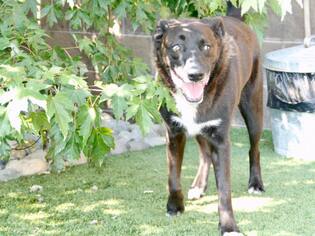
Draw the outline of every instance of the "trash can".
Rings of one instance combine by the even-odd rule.
[[[277,50],[266,54],[264,60],[264,67],[266,70],[268,93],[267,107],[270,108],[272,136],[275,151],[279,154],[287,157],[291,157],[306,160],[315,160],[315,35],[304,39],[304,45]]]

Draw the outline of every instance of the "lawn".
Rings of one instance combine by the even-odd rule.
[[[181,216],[170,218],[165,216],[167,172],[165,157],[165,146],[139,152],[135,152],[108,158],[104,166],[100,168],[90,167],[86,165],[73,167],[64,173],[28,177],[0,184],[0,235],[121,235],[218,235],[218,228],[217,199],[213,171],[210,175],[209,182],[209,188],[205,197],[196,201],[185,201],[186,211]],[[299,235],[308,236],[315,235],[315,163],[281,158],[273,152],[270,132],[265,132],[261,144],[262,171],[266,192],[262,195],[254,196],[247,194],[248,168],[248,159],[247,155],[249,146],[245,129],[232,129],[232,178],[233,204],[237,222],[243,233],[247,235]],[[186,146],[185,159],[183,164],[182,181],[183,188],[186,195],[196,172],[198,162],[197,148],[194,140],[190,140]],[[38,193],[30,193],[29,188],[33,185],[41,185],[44,189]]]

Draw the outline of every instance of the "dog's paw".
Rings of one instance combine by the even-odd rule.
[[[168,212],[164,215],[166,215],[166,217],[171,217],[169,218],[179,216],[183,213],[179,211],[176,213],[176,214],[172,212]]]
[[[204,192],[202,188],[196,187],[192,187],[194,188],[189,189],[188,194],[188,199],[191,200],[195,200],[199,199],[204,196]]]
[[[241,233],[237,232],[226,232],[222,235],[225,236],[245,236]]]
[[[167,214],[171,216],[175,216],[179,214],[177,213],[181,213],[184,212],[185,206],[184,208],[184,203],[183,199],[184,199],[183,195],[181,191],[175,191],[177,192],[172,192],[169,196],[167,204]]]
[[[254,194],[259,195],[263,193],[265,191],[264,188],[262,181],[256,178],[254,178],[250,180],[248,188],[248,193],[250,194]]]
[[[263,190],[258,188],[250,187],[248,190],[248,192],[249,194],[260,195],[265,191]]]

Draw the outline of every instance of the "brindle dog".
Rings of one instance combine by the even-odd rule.
[[[210,19],[198,20],[174,20],[160,21],[158,25],[154,36],[156,63],[159,75],[164,83],[168,86],[176,102],[179,114],[175,114],[162,107],[160,112],[167,126],[167,156],[169,172],[168,184],[169,188],[169,195],[167,205],[167,214],[174,215],[185,210],[180,182],[181,168],[186,138],[186,133],[196,136],[200,151],[200,161],[199,168],[188,194],[188,198],[197,199],[204,195],[207,186],[209,167],[213,164],[219,200],[218,208],[219,212],[219,227],[222,235],[229,232],[240,232],[234,218],[231,200],[230,159],[230,128],[234,110],[238,106],[247,126],[250,142],[249,158],[250,170],[248,189],[250,193],[258,193],[264,191],[261,175],[259,144],[262,131],[263,105],[263,82],[261,74],[260,48],[255,35],[248,26],[237,19],[229,17],[215,17]]]

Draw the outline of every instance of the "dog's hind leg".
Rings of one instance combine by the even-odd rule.
[[[210,156],[211,154],[210,149],[210,145],[209,145],[207,140],[201,136],[199,134],[196,138],[197,141],[199,146],[199,167],[197,173],[189,191],[188,192],[188,199],[193,200],[201,198],[204,195],[207,188],[208,180],[209,169],[211,165],[211,160]]]
[[[254,63],[252,74],[250,79],[245,86],[242,92],[241,98],[239,106],[240,111],[244,119],[248,131],[250,142],[249,160],[250,166],[250,175],[248,189],[249,193],[261,193],[264,189],[261,174],[260,159],[259,142],[261,137],[263,126],[263,81],[261,77],[261,70],[259,60]]]

